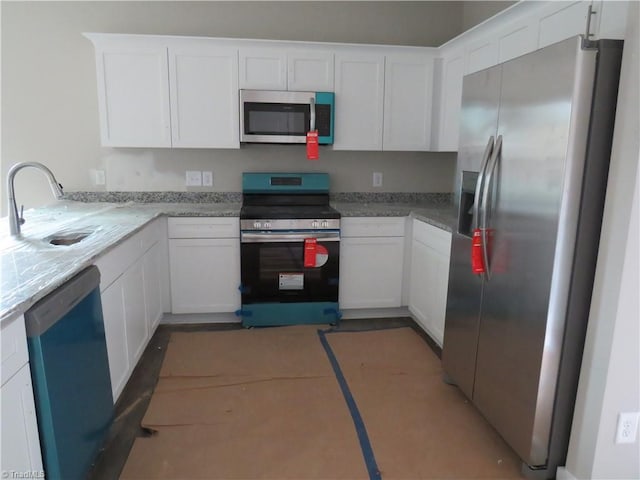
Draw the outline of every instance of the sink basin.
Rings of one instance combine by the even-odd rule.
[[[80,242],[90,235],[93,232],[87,231],[81,231],[76,232],[63,232],[51,235],[45,239],[49,244],[59,246],[67,246],[75,244]]]

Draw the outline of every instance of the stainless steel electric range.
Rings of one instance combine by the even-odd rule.
[[[243,203],[240,214],[241,264],[241,289],[242,307],[239,312],[244,326],[256,326],[322,323],[336,323],[340,316],[338,301],[340,236],[340,213],[329,205],[329,175],[324,173],[243,173]]]

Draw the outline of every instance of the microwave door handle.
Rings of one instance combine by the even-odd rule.
[[[314,98],[310,98],[310,131],[315,131],[316,129],[316,117],[315,100]]]

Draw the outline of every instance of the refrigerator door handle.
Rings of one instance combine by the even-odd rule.
[[[482,234],[482,246],[485,269],[485,277],[487,281],[491,279],[491,267],[489,263],[488,243],[489,241],[488,214],[489,208],[489,194],[491,187],[491,183],[493,179],[493,174],[501,156],[502,142],[502,135],[498,135],[491,159],[491,160],[487,168],[486,175],[485,186],[482,192],[481,224],[480,227]]]
[[[479,175],[477,179],[475,190],[473,212],[473,218],[472,229],[474,230],[479,227],[479,220],[482,191],[487,165],[492,154],[494,145],[494,136],[490,136],[483,155]]]

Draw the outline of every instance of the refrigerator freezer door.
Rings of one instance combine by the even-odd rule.
[[[452,247],[442,360],[444,370],[449,378],[453,382],[468,396],[472,396],[475,370],[476,350],[482,293],[482,277],[473,274],[471,267],[471,238],[454,231],[452,242]],[[480,171],[489,138],[495,136],[498,119],[498,103],[500,91],[500,66],[465,76],[463,87],[462,110],[462,118],[457,166],[455,203],[461,217],[465,212],[460,211],[460,201],[463,172]],[[468,204],[462,204],[467,211],[472,207]]]
[[[546,464],[550,430],[564,327],[562,314],[553,319],[552,309],[560,306],[553,297],[562,287],[558,281],[571,270],[572,252],[559,246],[574,244],[575,231],[563,230],[572,223],[571,209],[577,211],[583,169],[580,151],[586,143],[590,98],[589,73],[592,78],[595,53],[580,51],[578,39],[571,39],[503,64],[498,131],[503,138],[501,153],[492,172],[487,204],[491,277],[484,285],[481,324],[479,330],[473,400],[478,408],[526,463],[533,466]]]

